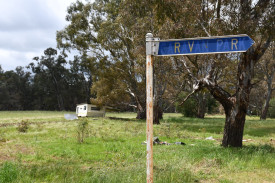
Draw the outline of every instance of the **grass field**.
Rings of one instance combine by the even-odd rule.
[[[135,120],[135,113],[108,113],[106,118],[83,118],[71,121],[65,120],[63,116],[66,112],[54,112],[29,111],[25,112],[0,112],[0,183],[5,182],[94,182],[98,183],[105,182],[124,182],[135,183],[146,182],[146,145],[141,144],[146,140],[145,129],[146,125],[144,120]],[[154,136],[158,136],[161,141],[174,142],[183,142],[187,145],[154,145],[154,182],[166,183],[173,182],[221,182],[225,183],[234,182],[238,183],[245,182],[267,183],[275,182],[275,120],[271,119],[260,121],[258,117],[248,117],[245,125],[243,148],[224,148],[220,146],[224,122],[224,116],[208,116],[204,119],[188,118],[183,117],[179,114],[165,114],[161,124],[154,126]],[[88,122],[85,133],[84,143],[78,143],[79,123]],[[23,120],[31,124],[26,133],[17,132],[17,124]],[[205,140],[212,135],[214,140]]]

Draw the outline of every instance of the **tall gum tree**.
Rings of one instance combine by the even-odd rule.
[[[275,5],[273,0],[264,0],[254,1],[246,0],[230,1],[226,0],[224,1],[204,0],[202,1],[186,2],[194,11],[186,11],[186,9],[181,1],[167,1],[167,5],[160,9],[165,9],[166,6],[173,6],[182,7],[172,12],[166,12],[166,16],[174,23],[174,27],[180,28],[185,27],[185,34],[181,37],[202,36],[230,35],[239,34],[247,34],[254,39],[256,43],[245,53],[239,54],[232,54],[213,56],[207,58],[206,62],[209,68],[205,76],[201,78],[194,76],[194,72],[185,64],[184,67],[189,74],[193,76],[193,90],[185,99],[185,100],[193,94],[205,88],[207,88],[214,98],[221,103],[224,109],[226,117],[222,142],[222,146],[226,147],[230,146],[237,147],[242,147],[242,141],[246,115],[249,103],[249,96],[253,85],[254,69],[274,38],[274,9]],[[228,71],[228,66],[225,61],[235,62],[235,70],[230,72],[234,73],[235,78],[231,78],[236,84],[232,87],[228,87],[222,82],[218,78],[219,69]],[[186,60],[192,65],[196,65],[192,61],[187,59],[187,57],[183,57],[182,61]],[[184,22],[187,16],[189,18],[188,25]],[[181,35],[174,31],[176,38]]]
[[[270,98],[271,100],[272,93],[275,89],[275,88],[273,85],[273,81],[275,73],[275,47],[274,42],[273,42],[265,55],[261,64],[263,73],[264,73],[264,79],[266,83],[267,87],[264,104],[263,103],[260,119],[262,120],[266,120],[269,106]]]
[[[209,30],[216,34],[236,34],[245,33],[252,37],[256,42],[248,51],[239,55],[238,57],[235,91],[233,92],[229,92],[219,85],[215,77],[215,64],[212,64],[209,74],[204,78],[197,80],[197,84],[193,91],[199,90],[204,87],[208,89],[215,99],[221,103],[225,111],[226,118],[222,143],[222,146],[226,147],[230,146],[237,147],[242,147],[242,141],[246,115],[249,103],[249,96],[253,86],[254,68],[269,46],[272,39],[274,39],[274,31],[272,31],[272,25],[274,25],[274,1],[256,1],[253,5],[251,1],[243,0],[234,2],[224,1],[216,10],[218,10],[216,19],[212,24],[208,24]]]
[[[137,114],[137,118],[142,119],[146,118],[145,65],[145,34],[148,32],[156,32],[157,28],[154,24],[154,20],[153,6],[156,5],[146,1],[120,1],[112,0],[108,1],[98,0],[93,3],[88,3],[84,4],[78,1],[72,4],[68,9],[67,20],[70,24],[62,30],[57,32],[57,40],[59,48],[70,49],[74,48],[87,53],[89,56],[93,57],[96,67],[96,76],[91,90],[96,93],[97,98],[93,101],[102,105],[125,106],[132,106],[136,108]],[[157,79],[154,86],[154,103],[156,115],[154,123],[159,123],[159,119],[162,115],[162,97],[166,87],[165,80],[159,80],[169,74],[165,64],[161,64],[157,59],[155,62],[155,70],[157,71],[154,75]]]

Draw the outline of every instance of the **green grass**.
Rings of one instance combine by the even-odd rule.
[[[23,120],[25,120],[33,122],[52,122],[65,121],[64,116],[64,114],[75,114],[75,112],[61,111],[63,112],[55,111],[0,111],[0,125],[6,123],[4,124],[11,123],[18,123],[22,121]]]
[[[78,120],[66,121],[63,116],[65,112],[53,112],[30,111],[26,112],[0,112],[0,124],[3,119],[7,123],[14,121],[28,120],[38,122],[30,125],[27,133],[18,133],[16,125],[0,127],[0,182],[109,182],[146,182],[146,145],[141,145],[146,139],[146,124],[144,120],[135,120],[135,113],[107,113],[107,117],[114,117],[118,119],[100,118],[96,119],[90,118],[82,118]],[[248,117],[245,128],[244,137],[247,141],[242,148],[224,148],[220,146],[224,122],[223,116],[208,116],[204,119],[188,118],[183,117],[179,114],[165,114],[161,124],[154,126],[154,136],[158,136],[160,140],[170,142],[185,142],[187,145],[154,146],[154,182],[239,182],[275,182],[275,120],[269,119],[261,122],[257,117]],[[77,140],[77,131],[78,121],[87,120],[89,124],[86,133],[84,143],[80,144]],[[215,140],[204,140],[211,135]]]

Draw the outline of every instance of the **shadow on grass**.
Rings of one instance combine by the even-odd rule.
[[[168,118],[165,122],[178,124],[182,124],[181,125],[177,127],[181,129],[179,130],[187,130],[193,132],[206,132],[219,134],[223,132],[224,123],[224,119],[222,118],[204,118],[206,119],[190,118],[183,117],[181,118]]]
[[[115,120],[123,121],[128,122],[132,122],[130,121],[135,122],[145,122],[146,120],[139,119],[133,118],[123,118],[111,117],[107,117],[108,119]]]
[[[245,129],[244,135],[245,134],[247,134],[253,136],[260,137],[267,136],[271,136],[269,135],[275,132],[275,127],[258,127],[256,128],[249,128]]]
[[[250,154],[259,153],[259,152],[263,154],[271,154],[275,153],[275,148],[272,146],[268,144],[263,144],[265,145],[253,145],[243,146],[243,147],[238,149],[238,151],[245,151],[245,153]]]
[[[224,123],[225,125],[225,119],[223,118],[207,118],[203,119],[193,118],[189,118],[185,117],[177,118],[172,117],[163,122],[173,123],[177,124],[181,124],[179,128],[181,129],[179,130],[187,130],[193,132],[205,132],[214,133],[218,134],[223,133]],[[271,136],[269,135],[275,132],[275,127],[261,127],[253,128],[255,127],[250,127],[250,124],[254,122],[253,121],[249,121],[249,122],[245,128],[244,135],[248,135],[258,137]],[[259,121],[255,121],[256,123]]]
[[[259,162],[263,159],[265,159],[272,158],[275,152],[275,148],[272,145],[266,144],[262,145],[249,145],[241,147],[232,147],[212,146],[200,146],[190,149],[189,155],[193,158],[198,160],[206,158],[209,159],[221,159],[225,162],[240,161],[246,162],[251,161],[255,158],[259,160]],[[269,163],[273,163],[275,162],[271,162]]]

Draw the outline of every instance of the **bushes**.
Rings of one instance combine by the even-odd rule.
[[[181,113],[186,117],[193,117],[204,118],[204,114],[207,113],[209,114],[218,113],[218,108],[217,101],[208,93],[204,91],[201,91],[191,96],[189,99],[185,101],[183,105],[179,105],[184,99],[187,95],[186,93],[182,92],[179,97],[178,100],[180,102],[176,103],[176,110]]]
[[[192,97],[190,98],[186,101],[185,101],[183,106],[177,105],[176,106],[177,111],[181,113],[186,117],[195,117],[197,114],[197,104],[194,98]]]
[[[268,116],[271,118],[275,118],[275,98],[272,98],[269,103]]]
[[[18,125],[17,129],[19,132],[26,133],[29,127],[29,125],[28,120],[22,120]]]

